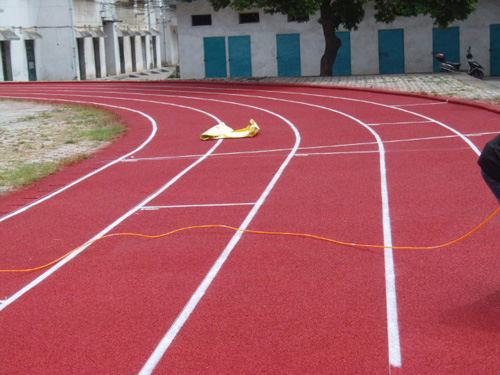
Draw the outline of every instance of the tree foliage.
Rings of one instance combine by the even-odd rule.
[[[228,6],[239,11],[255,8],[259,8],[270,14],[280,13],[288,16],[295,21],[302,22],[308,21],[310,16],[320,13],[319,21],[322,25],[325,42],[325,50],[320,62],[320,74],[324,76],[331,75],[334,62],[342,41],[334,34],[341,26],[347,30],[355,30],[365,17],[364,7],[368,0],[209,0],[213,8],[217,11]],[[445,28],[455,20],[464,20],[475,10],[475,6],[480,0],[371,0],[376,10],[375,19],[379,22],[389,23],[400,17],[411,17],[421,15],[431,16],[437,26]],[[191,2],[197,0],[181,0],[185,2]]]
[[[398,17],[409,17],[421,15],[428,15],[433,19],[436,25],[442,28],[447,28],[449,24],[457,20],[465,20],[474,11],[479,0],[389,0],[375,0],[375,6],[376,12],[375,16],[377,21],[389,23],[394,21]]]

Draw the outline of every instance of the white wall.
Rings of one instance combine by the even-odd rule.
[[[16,32],[21,39],[10,42],[13,81],[28,81],[27,61],[25,44],[21,32],[21,28],[36,28],[43,38],[34,40],[37,79],[41,81],[68,80],[76,79],[80,76],[76,41],[74,27],[98,27],[102,29],[104,15],[113,20],[120,19],[111,10],[118,9],[123,21],[122,24],[143,29],[156,26],[156,8],[151,6],[148,13],[148,7],[138,7],[134,9],[127,9],[113,6],[113,0],[0,0],[0,27],[6,27]],[[109,23],[105,31],[107,38],[99,37],[99,43],[101,74],[104,78],[107,74],[120,74],[120,61],[117,38],[113,23]],[[87,37],[82,39],[85,52],[86,79],[96,78],[95,52],[92,38]],[[126,36],[124,42],[126,68],[127,74],[132,72],[130,37]],[[141,38],[137,35],[136,40],[137,71],[144,70],[142,50],[140,42]],[[150,68],[153,60],[150,47],[152,38],[149,34],[146,38],[146,69]],[[161,66],[160,43],[160,36],[157,36],[157,66]],[[100,13],[104,3],[108,12]],[[3,71],[0,79],[3,79]]]
[[[204,63],[203,38],[211,36],[224,36],[251,35],[252,76],[277,76],[276,49],[276,33],[300,33],[301,61],[301,71],[304,76],[319,75],[321,58],[324,48],[323,32],[318,21],[318,15],[311,17],[308,23],[287,22],[286,17],[278,14],[273,16],[266,14],[260,9],[260,23],[238,24],[238,13],[229,8],[214,12],[208,2],[177,3],[177,11],[179,42],[179,58],[182,78],[204,78]],[[359,25],[359,29],[351,32],[351,74],[379,74],[378,37],[378,29],[404,29],[405,73],[432,72],[433,64],[432,38],[434,25],[431,18],[422,16],[409,18],[400,18],[391,24],[375,23],[373,2],[369,2],[365,8],[366,13],[365,20]],[[465,22],[456,22],[450,26],[460,26],[460,43],[461,63],[466,67],[465,53],[467,46],[471,45],[474,56],[485,68],[485,73],[489,75],[489,24],[500,24],[500,2],[496,0],[481,0],[476,11]],[[191,15],[212,14],[212,26],[191,26]]]
[[[160,49],[161,61],[163,65],[176,65],[179,63],[178,50],[178,42],[177,21],[176,12],[173,10],[167,10],[162,13],[157,13],[157,25],[159,30],[162,35],[160,42]]]

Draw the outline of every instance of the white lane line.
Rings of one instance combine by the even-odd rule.
[[[244,233],[237,230],[221,254],[205,277],[174,322],[151,355],[139,373],[139,375],[147,375],[151,374],[179,332],[194,310],[217,275],[232,251]],[[246,229],[253,219],[278,180],[298,149],[301,140],[299,132],[291,122],[278,114],[264,109],[260,109],[279,118],[288,124],[294,132],[296,138],[294,146],[287,157],[245,219],[239,227],[241,229]],[[258,107],[248,106],[249,107],[259,109]]]
[[[424,120],[426,121],[416,121],[398,122],[394,122],[376,123],[370,123],[366,125],[372,126],[389,125],[398,125],[415,124],[430,123],[434,123],[434,121]]]
[[[204,160],[222,143],[222,140],[218,140],[214,146],[201,157],[178,174],[170,180],[158,190],[119,218],[88,241],[86,242],[91,242],[107,234],[113,229],[162,193],[176,182],[188,172]],[[2,305],[0,305],[0,311],[18,299],[50,276],[55,272],[82,252],[91,245],[87,245],[74,252],[69,256],[60,261],[10,297],[6,299]],[[201,112],[214,119],[218,123],[222,121],[211,114],[198,109],[192,108],[194,110]]]
[[[210,207],[223,207],[244,206],[254,205],[257,203],[253,202],[251,203],[236,203],[214,204],[199,204],[183,205],[179,205],[157,206],[145,206],[140,209],[142,210],[158,210],[162,209],[179,208],[189,208]]]
[[[212,158],[224,156],[250,155],[259,154],[263,154],[285,152],[290,152],[291,148],[285,149],[273,149],[269,150],[247,151],[232,152],[220,153],[215,153],[210,157]],[[192,158],[199,157],[199,155],[180,155],[178,156],[163,156],[144,158],[136,158],[123,160],[123,162],[151,161],[167,160],[171,159],[175,159]]]
[[[299,156],[311,156],[330,155],[336,155],[355,154],[366,154],[379,153],[379,151],[378,150],[375,150],[371,151],[347,151],[341,152],[343,151],[335,152],[324,152],[304,153],[296,154],[297,158]]]

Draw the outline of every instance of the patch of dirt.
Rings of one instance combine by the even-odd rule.
[[[75,109],[70,106],[19,101],[8,101],[0,100],[0,174],[10,169],[16,168],[20,165],[32,163],[55,163],[63,159],[73,159],[83,155],[90,155],[98,149],[106,146],[110,142],[103,142],[75,140],[75,120],[69,120],[77,115]],[[9,185],[3,186],[0,185],[0,194],[13,189]]]

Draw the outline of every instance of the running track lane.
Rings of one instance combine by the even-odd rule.
[[[270,195],[252,225],[258,228],[308,232],[361,242],[382,243],[380,223],[379,158],[369,131],[361,131],[358,123],[316,107],[297,105],[298,101],[341,110],[372,126],[386,143],[392,226],[396,245],[414,241],[435,243],[436,238],[455,238],[490,212],[491,200],[473,168],[474,154],[470,146],[442,126],[422,117],[432,115],[465,133],[497,132],[498,115],[446,103],[452,112],[445,111],[435,102],[415,98],[353,91],[297,88],[234,87],[209,85],[201,88],[211,98],[217,90],[224,100],[241,89],[253,97],[239,100],[275,109],[298,125],[302,138],[302,147]],[[226,264],[157,367],[158,372],[253,372],[256,368],[266,372],[302,372],[313,369],[320,373],[388,373],[384,301],[383,263],[381,252],[340,248],[306,242],[300,247],[296,239],[263,239],[244,235]],[[474,255],[470,248],[432,254],[395,252],[402,349],[402,373],[453,373],[471,373],[480,366],[483,374],[495,368],[498,349],[498,327],[491,326],[498,311],[488,310],[495,302],[488,293],[499,284],[493,267],[498,266],[498,256],[491,247],[496,231],[487,229],[474,242]],[[257,163],[264,167],[282,151],[247,154],[257,141],[269,141],[270,133],[245,143],[223,142],[229,150],[213,158],[220,163],[186,176],[194,179],[186,184],[191,193],[181,186],[158,198],[159,202],[123,223],[142,232],[145,226],[152,230],[170,220],[177,224],[198,219],[201,211],[213,218],[219,210],[225,220],[248,211],[243,204],[228,209],[200,207],[178,207],[183,202],[215,196],[193,186],[198,176],[210,181],[210,176],[237,163],[247,169]],[[134,292],[135,298],[156,292],[158,280],[172,280],[144,267],[130,271],[131,266],[148,263],[138,248],[158,248],[165,252],[165,245],[133,245],[127,240],[102,251],[98,255],[109,256],[108,268],[102,258],[92,260],[102,267],[102,279],[120,284],[98,288],[90,281],[82,303],[72,302],[74,319],[82,321],[81,306],[100,295],[102,315],[88,321],[109,329],[105,322],[115,300]],[[82,352],[72,353],[76,359],[92,355],[92,350],[121,331],[119,324],[130,324],[123,307],[115,306],[121,315],[113,332],[81,345]],[[477,327],[471,325],[459,330],[442,319],[450,306],[455,307],[458,318],[466,318],[468,313],[483,312],[486,316]],[[200,237],[192,233],[172,242],[193,254],[193,248],[211,241],[212,232]],[[147,86],[157,100],[162,91],[201,91],[178,84]],[[182,293],[178,286],[194,275],[185,271],[173,289],[165,291],[169,301]],[[466,356],[451,346],[468,347],[471,341],[478,344],[476,356]],[[114,259],[117,249],[128,254],[119,260],[125,263],[110,274],[109,264],[118,267]],[[136,84],[117,87],[122,91],[129,87],[138,95],[147,93],[142,84]],[[454,290],[456,298],[440,303],[444,287]],[[223,119],[230,124],[247,114],[237,113],[224,113]],[[268,150],[274,150],[284,132],[277,128],[277,137],[266,145]],[[473,280],[473,293],[463,291],[461,280]],[[424,115],[409,115],[394,105],[404,105]],[[479,147],[491,134],[471,137]],[[133,275],[133,289],[122,278],[125,271]],[[82,274],[82,264],[66,276],[73,284],[75,272]],[[183,266],[195,270],[198,263],[190,257]],[[130,335],[132,342],[144,340],[141,332]],[[56,293],[74,296],[74,292],[59,287]],[[447,268],[451,260],[460,263],[460,270]],[[478,294],[484,296],[482,305],[473,305]],[[91,372],[95,369],[86,362],[81,372]],[[470,191],[484,192],[470,202]],[[472,126],[466,115],[482,121]],[[156,163],[155,157],[144,157],[144,163]],[[208,187],[220,188],[220,181],[211,181]],[[174,272],[168,261],[161,270]],[[20,303],[21,299],[3,311],[2,315]],[[296,101],[292,106],[276,98]],[[451,177],[463,183],[447,184]],[[230,198],[217,196],[219,201],[227,203]],[[360,102],[375,100],[383,106]],[[122,303],[130,308],[132,296]],[[465,309],[459,309],[464,301],[471,302]],[[451,157],[455,163],[440,164]],[[94,364],[102,371],[105,362]],[[181,152],[177,155],[192,155],[197,153]],[[332,129],[325,130],[325,124],[332,124]],[[270,101],[256,96],[274,97]],[[75,336],[85,342],[85,335]],[[131,316],[144,316],[135,311]],[[74,337],[65,339],[74,344]],[[125,367],[130,371],[132,360]]]

